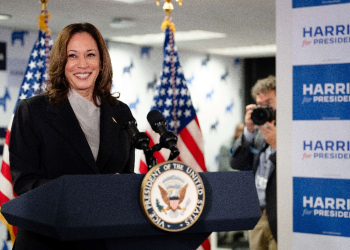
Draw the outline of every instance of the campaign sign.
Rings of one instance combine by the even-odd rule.
[[[350,179],[350,130],[348,129],[350,126],[350,121],[344,121],[331,120],[327,121],[311,121],[313,122],[297,121],[293,121],[293,176],[303,177],[324,178]]]
[[[350,114],[349,110],[350,106],[350,64],[334,64],[312,65],[293,66],[293,120],[350,120]]]
[[[316,234],[350,237],[350,184],[350,180],[344,179],[330,179],[293,177],[293,181],[293,232]]]
[[[317,6],[330,5],[338,4],[349,3],[350,1],[350,0],[293,0],[293,8],[311,7]]]
[[[337,4],[324,7],[307,8],[293,9],[293,22],[292,41],[293,51],[292,55],[293,59],[293,65],[307,65],[339,63],[350,63],[350,52],[349,48],[350,40],[350,24],[348,16],[350,9],[350,4]]]

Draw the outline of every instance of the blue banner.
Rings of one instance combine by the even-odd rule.
[[[293,177],[293,184],[294,197],[293,202],[293,232],[304,233],[328,235],[337,236],[350,237],[350,180],[344,179],[329,179],[309,178]]]
[[[293,8],[297,8],[310,7],[328,5],[340,4],[349,3],[350,1],[350,0],[293,0]]]
[[[293,120],[350,120],[350,68],[350,64],[336,64],[314,65],[293,66]]]

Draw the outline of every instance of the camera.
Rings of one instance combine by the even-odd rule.
[[[262,125],[267,122],[270,122],[276,119],[276,109],[275,111],[272,107],[265,105],[264,105],[254,109],[251,115],[251,118],[255,125]]]

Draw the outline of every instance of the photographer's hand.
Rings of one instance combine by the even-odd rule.
[[[261,133],[267,143],[274,149],[276,149],[276,132],[275,121],[271,121],[273,122],[266,122],[265,124],[258,126]]]
[[[257,107],[258,106],[254,104],[250,104],[246,106],[245,122],[245,126],[246,126],[248,131],[251,133],[255,132],[254,131],[254,128],[255,124],[253,122],[251,118],[251,115],[253,111],[253,109]]]

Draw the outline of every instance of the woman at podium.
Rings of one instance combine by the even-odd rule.
[[[14,188],[17,195],[21,195],[35,188],[63,175],[69,175],[133,173],[135,152],[130,135],[124,130],[120,121],[125,113],[132,117],[129,107],[111,94],[112,78],[112,65],[106,45],[100,32],[92,25],[88,23],[80,23],[67,26],[59,33],[53,46],[50,57],[49,78],[47,92],[24,100],[19,101],[12,125],[9,150],[11,170]],[[19,228],[13,250],[27,249],[102,249],[103,241],[65,242]]]

